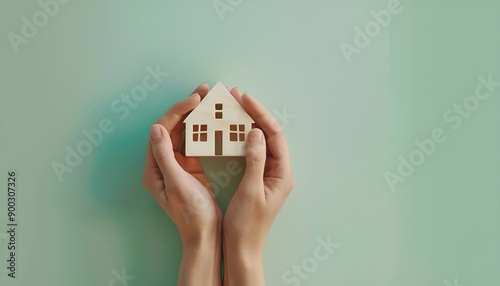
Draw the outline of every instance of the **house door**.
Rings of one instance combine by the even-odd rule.
[[[222,155],[223,141],[223,132],[220,130],[216,130],[215,133],[215,155]]]

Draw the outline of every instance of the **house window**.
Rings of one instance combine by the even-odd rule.
[[[216,103],[215,106],[215,110],[216,110],[215,114],[215,118],[218,119],[222,119],[223,117],[222,113],[223,108],[223,104],[221,103]]]
[[[234,124],[230,125],[230,141],[236,142],[237,141],[245,141],[245,126],[246,125],[242,124],[239,125]]]
[[[205,124],[199,125],[195,124],[194,126],[193,124],[193,141],[197,142],[199,141],[206,142],[207,140],[207,125]]]

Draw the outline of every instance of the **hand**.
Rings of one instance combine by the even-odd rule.
[[[240,90],[236,87],[230,91],[233,96],[261,129],[253,129],[248,133],[246,145],[246,171],[240,184],[229,204],[224,217],[223,226],[224,278],[224,285],[265,285],[262,263],[263,248],[268,233],[278,213],[295,184],[291,167],[288,149],[282,127],[270,113],[255,99],[246,93],[241,96]]]
[[[198,159],[194,157],[186,157],[179,151],[183,135],[184,126],[183,121],[188,112],[196,108],[209,89],[208,84],[203,83],[187,98],[175,104],[151,127],[143,178],[143,185],[157,201],[176,225],[182,241],[183,249],[183,254],[178,281],[178,285],[207,285],[207,281],[211,281],[215,285],[221,285],[221,248],[222,212],[207,178]]]

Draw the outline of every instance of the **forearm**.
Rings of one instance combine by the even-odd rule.
[[[183,243],[183,253],[179,272],[178,283],[179,286],[219,285],[221,285],[221,260],[222,256],[221,245],[221,240],[219,236],[218,239],[208,241],[204,241],[195,245]]]
[[[224,267],[224,286],[261,286],[265,285],[263,262],[263,251],[261,250],[245,251],[224,245],[223,244]]]

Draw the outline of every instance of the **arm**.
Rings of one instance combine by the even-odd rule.
[[[213,236],[216,239],[206,239],[206,241],[201,241],[194,245],[185,245],[183,241],[183,251],[178,280],[178,285],[217,285],[221,285],[221,235],[219,233]],[[207,281],[212,281],[211,284]]]
[[[236,87],[230,92],[261,129],[252,129],[247,137],[246,150],[246,169],[243,179],[228,206],[223,222],[224,280],[224,285],[232,286],[259,285],[265,285],[263,265],[263,248],[268,233],[278,213],[295,184],[292,172],[287,144],[281,127],[271,114],[256,100],[246,93],[242,96]]]
[[[143,185],[150,193],[173,221],[176,226],[182,241],[183,251],[178,280],[178,285],[221,285],[221,247],[222,213],[208,180],[204,173],[198,158],[185,157],[178,151],[182,140],[183,120],[188,112],[194,109],[208,92],[208,84],[202,84],[187,98],[178,102],[173,106],[151,127],[143,178]]]

